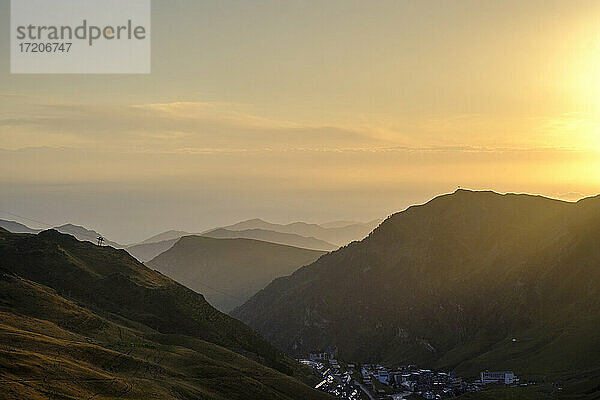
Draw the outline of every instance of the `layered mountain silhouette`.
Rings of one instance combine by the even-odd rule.
[[[160,254],[166,251],[172,247],[180,238],[178,236],[177,238],[156,242],[152,242],[134,245],[130,246],[126,248],[127,252],[133,256],[138,260],[142,262],[146,262],[151,260]]]
[[[273,224],[260,219],[252,219],[225,227],[211,229],[198,234],[179,230],[169,230],[153,236],[139,243],[125,247],[127,251],[140,261],[145,262],[152,259],[168,249],[180,238],[184,236],[204,236],[216,238],[243,238],[260,240],[269,242],[314,250],[329,251],[336,249],[340,246],[363,238],[377,226],[382,221],[376,220],[365,223],[350,221],[334,221],[320,225],[297,222],[289,224]]]
[[[240,322],[214,309],[197,293],[138,262],[123,250],[98,246],[52,230],[35,235],[10,233],[0,227],[0,378],[2,382],[2,397],[9,399],[75,398],[180,399],[325,399],[329,397],[308,388],[293,377],[309,378],[308,373],[273,347],[260,336]]]
[[[192,236],[202,236],[216,238],[237,238],[254,239],[268,242],[313,250],[328,251],[338,248],[338,246],[313,238],[296,235],[258,229],[252,229],[240,231],[232,231],[221,228],[217,228],[206,233]],[[137,259],[142,262],[146,262],[151,260],[172,247],[181,237],[157,242],[150,242],[129,246],[125,249]],[[173,232],[182,232],[180,231],[170,231]]]
[[[33,229],[23,224],[14,221],[4,220],[0,220],[0,228],[2,228],[10,232],[15,233],[37,233],[41,230]]]
[[[380,221],[376,220],[365,223],[351,223],[347,224],[342,221],[330,223],[325,226],[301,222],[296,222],[288,224],[275,224],[259,219],[252,219],[224,227],[228,230],[238,231],[258,229],[298,235],[308,237],[312,237],[338,246],[345,245],[353,241],[362,239],[366,236],[378,225]]]
[[[215,238],[240,238],[253,239],[303,248],[316,250],[329,251],[337,249],[339,246],[311,237],[302,236],[297,234],[279,232],[270,230],[260,229],[231,230],[220,228],[208,232],[202,235]]]
[[[240,238],[232,239],[221,239],[199,236],[184,236],[169,249],[145,264],[196,290],[203,292],[210,304],[223,311],[228,311],[243,303],[255,293],[277,277],[287,275],[304,265],[310,264],[326,252],[311,250],[256,240]]]
[[[70,224],[66,224],[52,228],[62,233],[73,235],[76,238],[81,241],[89,241],[95,243],[98,237],[100,236],[104,238],[104,244],[117,248],[121,248],[125,246],[108,239],[104,236],[94,230],[83,227],[78,225]]]
[[[123,246],[106,238],[105,236],[93,230],[74,224],[69,223],[52,228],[60,232],[72,235],[79,240],[83,241],[96,242],[98,237],[101,236],[104,238],[104,244],[117,248],[122,248]],[[36,234],[42,231],[41,229],[33,229],[23,224],[14,221],[0,220],[0,227],[12,233],[29,233]]]
[[[353,225],[362,225],[371,226],[373,229],[382,222],[381,218],[367,222],[351,221],[340,220],[323,223],[319,223],[318,225],[324,228],[341,228]]]
[[[163,232],[153,236],[135,245],[130,246],[130,247],[139,245],[144,244],[149,244],[167,241],[169,240],[178,239],[184,236],[194,235],[194,233],[178,230],[170,230]]]
[[[343,360],[399,362],[453,369],[472,377],[482,370],[513,370],[526,378],[580,380],[577,387],[591,396],[600,395],[600,271],[600,196],[571,203],[536,196],[460,190],[452,194],[440,196],[423,205],[411,207],[388,218],[365,239],[328,254],[288,276],[277,279],[232,313],[289,354],[300,355],[335,344]]]

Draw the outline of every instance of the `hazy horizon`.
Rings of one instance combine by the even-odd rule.
[[[69,222],[93,228],[118,242],[131,243],[168,229],[195,231],[258,217],[272,222],[351,220],[366,221],[385,216],[460,187],[508,192],[523,192],[570,199],[600,194],[600,32],[597,25],[600,3],[585,1],[400,1],[365,2],[333,0],[325,3],[312,1],[208,2],[188,1],[152,2],[152,73],[148,75],[10,75],[8,36],[0,36],[0,209],[57,226]],[[9,27],[9,0],[0,0],[0,22]]]
[[[403,211],[409,207],[415,205],[421,205],[436,197],[447,194],[452,192],[439,193],[422,201],[416,201],[405,205],[385,215],[378,217],[363,220],[348,218],[343,218],[324,220],[303,220],[298,218],[282,219],[272,219],[259,216],[226,219],[221,222],[215,222],[214,224],[200,227],[196,227],[189,225],[185,228],[181,226],[172,226],[164,225],[158,228],[154,231],[150,231],[132,236],[125,236],[122,231],[116,230],[105,224],[102,226],[107,226],[107,230],[98,229],[94,226],[81,223],[77,221],[69,220],[65,220],[59,223],[51,223],[47,221],[37,220],[24,215],[20,215],[0,209],[0,219],[16,221],[34,229],[48,229],[54,227],[58,227],[67,224],[72,224],[82,226],[85,228],[98,231],[109,239],[123,245],[130,245],[139,243],[155,235],[172,230],[176,231],[180,230],[192,233],[201,233],[214,228],[225,227],[229,225],[254,219],[259,219],[269,223],[282,224],[288,224],[296,222],[301,222],[320,225],[336,222],[361,223],[369,223],[378,220],[383,221],[392,214]],[[574,202],[589,197],[595,196],[600,194],[593,194],[586,197],[580,193],[564,193],[557,196],[547,195],[536,193],[514,192],[501,192],[493,191],[502,194],[517,194],[536,195],[560,200],[570,202]],[[491,191],[488,189],[456,188],[472,191]]]

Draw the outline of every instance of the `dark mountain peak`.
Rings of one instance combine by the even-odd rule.
[[[522,193],[499,193],[492,190],[476,190],[460,188],[451,193],[441,195],[434,198],[430,202],[436,201],[437,199],[444,198],[456,200],[485,201],[502,201],[508,199],[526,199],[530,200],[537,199],[542,199],[545,201],[550,201],[563,202],[565,201],[549,198],[541,195]]]
[[[76,240],[74,236],[72,234],[64,233],[59,232],[56,228],[51,228],[42,231],[36,236],[40,239],[49,239],[47,240],[56,239],[64,239],[68,238],[72,240]]]
[[[98,236],[86,236],[83,238],[78,238],[76,233],[72,233],[66,230],[63,232],[58,230],[58,227],[44,230],[35,235],[30,236],[30,240],[33,242],[50,242],[64,244],[68,244],[87,249],[101,248],[106,251],[113,250],[116,252],[121,252],[121,250],[116,249],[108,245],[100,247],[95,244],[95,238]]]
[[[571,203],[538,195],[514,193],[507,193],[503,194],[488,190],[480,190],[482,191],[463,189],[458,189],[454,192],[440,195],[423,204],[410,206],[406,210],[393,214],[391,217],[402,215],[415,210],[423,210],[434,212],[443,210],[446,211],[457,209],[466,209],[475,210],[481,207],[493,207],[490,211],[496,210],[502,212],[507,209],[513,208],[517,210],[521,207],[529,208],[544,204],[552,206],[563,207],[570,205]]]
[[[499,194],[490,190],[477,190],[462,188],[458,188],[452,193],[455,194],[465,194],[482,193],[486,193]]]
[[[76,225],[71,223],[67,223],[53,228],[61,232],[70,233],[80,233],[89,234],[93,236],[99,236],[100,234],[94,230],[86,228],[86,227],[80,225]]]
[[[545,201],[554,201],[563,202],[560,200],[552,199],[539,195],[523,193],[499,193],[492,190],[481,190],[457,189],[455,192],[438,196],[430,201],[434,201],[437,199],[444,198],[449,200],[460,201],[491,202],[490,201],[496,202],[511,201],[516,201],[526,199],[530,201],[537,199],[542,199]]]
[[[71,234],[81,234],[90,235],[90,238],[100,236],[100,234],[93,229],[89,229],[83,226],[69,223],[58,226],[53,228],[59,231]],[[89,238],[86,239],[89,240]]]
[[[600,268],[600,250],[596,244],[600,233],[600,201],[590,200],[574,203],[526,194],[501,194],[490,191],[461,190],[439,196],[423,204],[410,207],[389,217],[366,238],[323,256],[289,276],[276,280],[232,313],[256,329],[285,351],[298,355],[331,344],[339,346],[341,358],[373,362],[427,363],[436,367],[450,367],[472,373],[488,368],[519,368],[522,372],[535,373],[543,369],[542,359],[551,360],[559,353],[565,358],[555,360],[563,366],[562,372],[581,367],[580,360],[586,358],[586,367],[598,368],[600,357],[587,357],[588,353],[598,354],[585,328],[576,333],[560,327],[585,326],[600,321]],[[505,345],[506,337],[528,337],[531,348],[541,349],[537,359],[530,353]],[[561,353],[564,346],[570,346],[570,354]],[[586,304],[585,311],[577,304]]]
[[[72,244],[79,241],[75,236],[69,233],[63,233],[59,231],[55,228],[51,228],[42,231],[35,235],[29,236],[29,243],[46,243],[63,244],[68,243]],[[83,243],[90,244],[89,242],[81,242]]]
[[[447,246],[451,244],[461,247],[469,243],[469,248],[473,250],[472,246],[482,246],[489,243],[485,240],[501,240],[505,242],[515,239],[509,235],[518,233],[524,242],[534,239],[524,233],[532,232],[543,227],[553,230],[555,225],[563,223],[567,212],[574,209],[575,203],[571,203],[536,195],[508,193],[502,194],[491,191],[476,191],[461,189],[454,192],[438,196],[423,204],[411,206],[404,210],[390,216],[365,239],[367,245],[389,249],[392,244],[403,242],[405,247],[412,243],[417,247],[429,246],[439,246],[438,241]],[[406,249],[412,250],[414,246]]]

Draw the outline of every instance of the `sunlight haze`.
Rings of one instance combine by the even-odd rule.
[[[341,1],[189,1],[152,2],[152,73],[148,75],[10,75],[8,37],[1,37],[0,91],[0,209],[50,224],[74,223],[94,228],[122,243],[131,243],[167,229],[200,230],[257,217],[277,222],[324,222],[341,219],[366,221],[385,216],[459,187],[542,194],[571,201],[600,192],[600,2],[588,1]],[[9,26],[9,0],[0,0],[0,23]],[[16,219],[1,213],[1,219]]]

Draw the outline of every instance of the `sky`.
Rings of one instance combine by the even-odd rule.
[[[600,192],[600,1],[380,0],[218,1],[178,0],[152,2],[152,74],[140,75],[11,75],[7,28],[0,37],[0,218],[36,224],[7,214],[12,213],[52,225],[70,222],[90,227],[119,242],[132,243],[169,228],[195,231],[257,217],[276,222],[348,220],[366,221],[385,216],[458,187],[532,193],[572,200]],[[9,26],[9,0],[0,0],[0,26]]]

